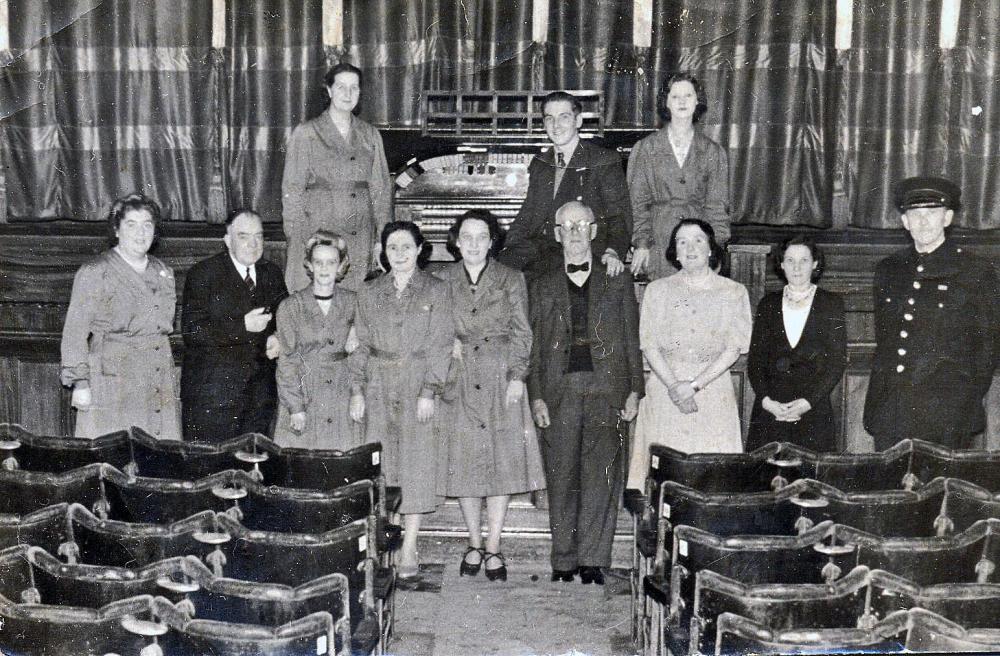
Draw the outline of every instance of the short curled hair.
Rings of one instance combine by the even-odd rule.
[[[338,252],[340,262],[336,276],[336,282],[342,281],[350,268],[350,260],[346,241],[337,233],[325,230],[317,230],[305,243],[305,259],[303,263],[311,280],[313,276],[311,265],[311,258],[316,248],[320,246],[330,246]]]
[[[789,247],[797,245],[807,246],[816,265],[815,269],[811,272],[811,282],[815,283],[819,280],[823,272],[825,264],[825,257],[823,252],[809,235],[803,234],[798,234],[786,240],[780,244],[775,254],[774,264],[777,275],[787,284],[787,278],[781,266],[785,255]]]
[[[540,113],[544,116],[545,106],[552,102],[566,102],[570,103],[574,115],[578,115],[582,113],[583,107],[581,102],[578,97],[565,91],[555,91],[546,95],[543,99],[540,108]]]
[[[107,217],[109,242],[111,246],[117,245],[118,241],[117,231],[127,212],[132,211],[145,211],[149,213],[154,225],[154,236],[150,251],[156,246],[160,233],[162,217],[160,209],[157,203],[153,200],[140,193],[132,193],[113,201]]]
[[[361,70],[357,67],[347,62],[341,62],[328,69],[324,76],[324,86],[331,87],[334,85],[336,76],[342,73],[353,73],[358,76],[359,86],[363,85],[363,75]]]
[[[670,76],[659,91],[657,98],[657,112],[664,125],[671,121],[671,113],[667,105],[667,100],[672,87],[675,83],[686,81],[692,84],[696,95],[696,106],[694,110],[692,119],[694,123],[698,123],[700,119],[708,110],[707,97],[703,86],[694,76],[687,72],[678,72]]]
[[[724,251],[715,238],[714,230],[711,225],[703,220],[695,218],[686,218],[681,220],[673,230],[671,234],[669,244],[665,253],[665,257],[676,269],[680,270],[682,265],[677,256],[677,248],[676,241],[678,232],[683,226],[692,225],[699,227],[704,234],[708,237],[710,251],[709,258],[709,267],[714,270],[718,269],[724,258]]]
[[[496,217],[489,210],[476,208],[469,210],[457,218],[449,229],[446,246],[448,251],[457,260],[462,260],[462,255],[458,243],[461,227],[466,220],[478,220],[483,222],[487,225],[492,243],[489,252],[489,256],[496,258],[503,246],[505,235]]]
[[[381,248],[380,261],[385,271],[391,271],[391,265],[386,254],[388,238],[397,231],[407,231],[411,236],[418,249],[418,254],[416,264],[419,269],[424,269],[428,263],[433,249],[431,243],[427,241],[417,225],[410,221],[392,221],[383,227],[380,237]]]

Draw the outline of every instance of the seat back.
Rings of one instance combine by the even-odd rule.
[[[151,478],[161,478],[193,481],[226,470],[247,468],[233,454],[240,450],[251,449],[255,439],[251,433],[218,443],[197,443],[167,440],[159,440],[136,428],[132,430],[131,449],[131,456],[139,476]]]
[[[328,491],[321,491],[284,488],[273,488],[255,484],[248,486],[249,495],[239,503],[243,514],[240,521],[245,527],[254,530],[293,533],[322,533],[339,527],[359,519],[374,518],[376,512],[373,483],[367,479]]]
[[[58,553],[60,545],[69,539],[66,520],[68,504],[60,503],[23,515],[0,515],[0,550],[20,544],[39,546],[52,553]]]
[[[0,459],[7,469],[15,468],[25,471],[52,473],[64,473],[88,465],[98,463],[109,463],[117,467],[124,467],[130,460],[128,431],[118,431],[92,439],[36,435],[18,426],[10,424],[0,424],[0,441],[19,443],[18,447],[0,452]]]
[[[215,513],[204,511],[170,524],[131,523],[113,520],[101,520],[80,504],[72,504],[68,510],[69,532],[76,547],[77,557],[81,563],[120,567],[141,567],[164,559],[193,554],[202,556],[212,549],[194,539],[195,533],[216,531]]]
[[[371,443],[346,451],[278,447],[264,437],[257,440],[257,448],[270,457],[259,465],[263,478],[263,484],[328,491],[362,480],[377,481],[381,474],[381,443]]]
[[[908,615],[903,612],[886,618],[870,629],[844,628],[798,630],[773,630],[762,624],[731,613],[724,613],[717,618],[716,654],[764,654],[769,653],[792,654],[826,654],[842,652],[897,652],[902,649],[908,625]]]
[[[992,653],[1000,652],[1000,629],[989,629],[967,628],[958,623],[929,611],[917,608],[909,612],[910,623],[905,645],[908,650],[915,652],[929,652],[933,653],[958,652]]]
[[[706,493],[738,493],[765,492],[774,489],[775,478],[779,476],[788,482],[803,478],[810,478],[812,473],[811,463],[803,456],[812,453],[787,444],[771,443],[749,454],[686,454],[663,445],[651,445],[649,478],[655,484],[671,481],[689,488]]]
[[[226,511],[234,506],[234,501],[219,496],[215,488],[246,489],[252,482],[244,472],[232,470],[221,472],[192,481],[184,481],[160,478],[130,477],[113,468],[106,468],[104,481],[109,507],[110,518],[124,522],[169,524],[186,518],[194,512],[209,510],[216,512]]]
[[[717,630],[716,617],[724,613],[739,615],[774,630],[826,628],[855,628],[866,609],[866,593],[869,583],[869,570],[865,567],[858,567],[831,584],[796,583],[792,584],[749,585],[706,569],[697,573],[696,578],[690,648],[692,653],[714,653]]]
[[[105,498],[102,489],[102,465],[93,464],[62,473],[48,473],[17,470],[13,471],[0,470],[0,514],[25,515],[55,504],[78,502],[92,508]]]

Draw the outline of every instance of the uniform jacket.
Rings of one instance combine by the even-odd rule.
[[[171,269],[155,257],[149,256],[146,272],[138,275],[114,249],[102,253],[79,269],[74,279],[70,303],[63,329],[61,347],[62,364],[61,379],[64,386],[90,386],[94,404],[87,410],[78,412],[75,433],[78,437],[95,437],[135,425],[161,439],[180,439],[175,396],[173,361],[168,335],[172,332],[176,301],[175,280]]]
[[[785,332],[782,307],[784,295],[780,291],[766,295],[758,305],[748,357],[748,374],[756,396],[751,418],[747,447],[748,452],[770,441],[789,441],[808,448],[830,451],[836,448],[831,393],[840,380],[846,367],[846,333],[843,301],[838,295],[817,288],[800,340],[793,349]],[[762,402],[766,396],[782,404],[803,397],[813,406],[798,423],[777,422],[771,413],[763,409]]]
[[[305,243],[315,230],[323,228],[337,232],[347,241],[352,266],[342,284],[356,291],[373,264],[370,260],[373,244],[383,226],[391,220],[392,189],[381,136],[377,129],[360,119],[352,117],[349,140],[345,140],[333,123],[328,111],[296,127],[289,138],[282,182],[284,229],[288,246],[286,283],[292,292],[307,286],[309,282],[303,264]]]
[[[612,248],[623,261],[631,244],[632,220],[628,192],[619,154],[581,139],[570,160],[554,198],[555,164],[554,148],[550,148],[533,158],[529,166],[529,185],[527,194],[516,219],[508,231],[505,247],[499,258],[504,264],[526,272],[529,278],[552,269],[561,269],[563,261],[562,247],[554,239],[555,211],[568,201],[579,200],[591,208],[597,219],[597,234],[593,242],[594,259],[600,259],[607,248]]]
[[[631,277],[624,275],[608,277],[604,266],[595,261],[592,265],[589,281],[588,332],[591,342],[591,353],[595,377],[605,383],[610,405],[621,408],[630,392],[635,392],[641,397],[644,393],[644,380],[638,330],[638,308]],[[531,284],[529,302],[533,339],[528,389],[531,400],[543,399],[552,411],[558,404],[565,386],[564,379],[568,363],[571,334],[571,314],[567,275],[561,267],[544,275]]]
[[[274,264],[263,259],[256,262],[256,285],[253,295],[237,271],[228,252],[224,251],[194,265],[187,273],[183,297],[182,326],[185,349],[181,388],[181,399],[195,398],[201,395],[205,382],[219,378],[211,374],[224,370],[233,374],[234,385],[228,386],[228,398],[218,400],[227,402],[242,395],[242,386],[237,382],[240,376],[245,380],[259,369],[267,375],[274,376],[273,361],[267,360],[265,354],[266,338],[275,331],[275,320],[261,333],[250,333],[245,329],[244,315],[254,308],[266,307],[273,312],[279,302],[287,293],[281,270]],[[212,385],[213,395],[222,393],[223,386]]]
[[[678,166],[666,131],[666,127],[638,142],[630,154],[628,166],[628,181],[633,221],[632,243],[637,247],[651,248],[650,261],[647,267],[651,280],[668,275],[675,270],[664,256],[672,231],[682,218],[698,218],[706,221],[713,227],[716,239],[722,245],[730,239],[730,195],[728,158],[725,149],[697,129],[683,167]]]
[[[276,373],[279,399],[281,403],[275,440],[283,446],[348,450],[361,444],[356,425],[349,417],[350,376],[344,348],[356,309],[356,293],[339,287],[335,288],[328,313],[324,315],[310,287],[295,293],[280,303],[277,315],[277,335],[282,347]],[[291,430],[289,414],[306,412],[306,426],[300,434]]]
[[[997,274],[991,265],[948,240],[933,252],[922,256],[912,247],[888,257],[877,265],[874,278],[874,292],[876,347],[864,412],[864,428],[876,438],[876,448],[883,449],[904,438],[921,438],[958,448],[966,438],[985,429],[984,399],[997,363],[998,297]]]

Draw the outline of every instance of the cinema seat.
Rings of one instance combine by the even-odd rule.
[[[730,613],[722,613],[717,619],[716,654],[820,654],[866,652],[898,652],[902,650],[909,626],[909,615],[904,610],[885,618],[869,629],[851,627],[824,629],[772,629],[761,623]]]
[[[690,627],[690,653],[714,653],[717,628],[716,617],[724,613],[738,615],[774,630],[829,628],[856,628],[866,611],[867,592],[870,580],[868,567],[858,567],[830,584],[805,583],[750,585],[710,570],[698,571],[696,577],[693,610]]]
[[[958,623],[929,611],[917,608],[909,611],[909,625],[905,645],[906,649],[913,652],[945,653],[954,652],[995,653],[1000,652],[1000,629],[966,628]]]
[[[7,514],[23,516],[55,504],[79,502],[98,513],[106,513],[106,501],[103,490],[102,477],[102,469],[104,465],[92,464],[62,473],[33,472],[20,470],[0,470],[0,514]]]
[[[69,537],[67,530],[66,517],[68,505],[61,502],[24,515],[0,514],[0,550],[17,545],[32,545],[39,546],[52,553],[58,553],[60,546],[68,541]]]
[[[134,467],[127,473],[150,478],[163,478],[194,481],[222,471],[234,469],[244,469],[244,464],[233,455],[238,451],[252,451],[255,438],[253,434],[247,434],[216,443],[187,442],[170,440],[158,440],[141,429],[134,427],[130,431],[131,459]]]
[[[871,573],[871,612],[876,615],[883,616],[899,610],[919,608],[935,613],[964,627],[977,628],[1000,629],[1000,583],[944,583],[922,586],[896,574],[874,569]]]
[[[19,426],[11,424],[0,424],[0,468],[9,470],[18,469],[25,471],[53,473],[64,473],[90,464],[108,463],[120,468],[125,467],[131,460],[128,431],[118,431],[92,439],[35,435]]]

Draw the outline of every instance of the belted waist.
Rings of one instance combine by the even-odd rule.
[[[370,349],[370,355],[376,358],[388,360],[401,360],[407,358],[417,358],[417,359],[426,357],[426,353],[424,350],[420,350],[409,352],[394,352],[372,347]]]
[[[363,190],[367,190],[369,186],[368,182],[363,180],[359,181],[345,181],[315,180],[306,184],[306,190],[348,190],[352,189]]]
[[[458,338],[463,345],[467,345],[488,343],[507,344],[511,341],[509,335],[503,335],[483,336],[459,335]]]
[[[169,344],[169,336],[162,334],[136,335],[131,335],[123,333],[96,333],[92,338],[92,344],[95,349],[105,345],[126,344],[131,347],[143,348],[141,347],[162,345],[165,343]]]

